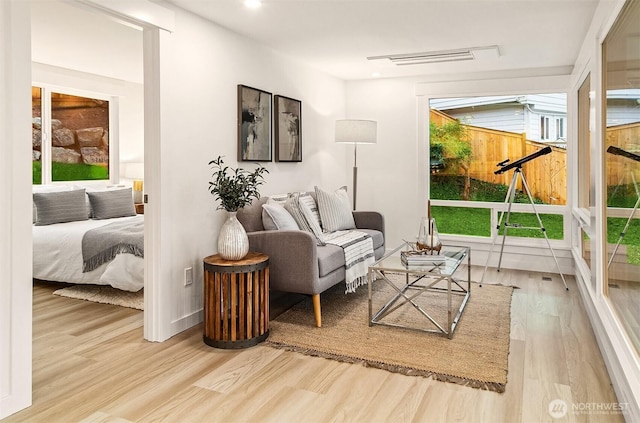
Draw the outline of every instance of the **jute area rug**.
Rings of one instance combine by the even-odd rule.
[[[513,288],[505,286],[471,284],[471,296],[451,340],[444,335],[394,327],[368,325],[368,290],[366,286],[359,288],[355,294],[344,294],[344,286],[337,286],[322,294],[322,328],[317,328],[314,323],[312,302],[310,298],[297,304],[270,322],[270,334],[265,343],[270,346],[350,363],[357,363],[407,375],[430,377],[436,380],[455,383],[475,388],[499,392],[504,392],[507,381],[508,361],[510,337],[510,307]],[[446,322],[446,295],[438,293],[419,297],[419,304],[440,322]],[[411,306],[405,306],[388,316],[425,329],[434,326]],[[377,280],[374,284],[374,312],[390,297],[392,288]],[[460,305],[461,299],[455,299],[454,304]],[[390,276],[399,279],[400,274]]]
[[[98,303],[109,304],[142,310],[144,305],[144,297],[143,290],[136,292],[130,292],[117,289],[110,286],[94,285],[76,285],[56,290],[52,294],[75,299],[80,299]]]

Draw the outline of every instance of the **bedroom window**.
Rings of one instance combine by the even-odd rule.
[[[109,180],[110,158],[109,154],[110,144],[109,130],[110,116],[109,100],[105,98],[87,97],[54,91],[43,87],[32,87],[32,140],[33,184],[40,184],[65,181]]]

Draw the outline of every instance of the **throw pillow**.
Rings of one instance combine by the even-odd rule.
[[[84,188],[79,190],[33,193],[33,199],[36,209],[36,218],[35,225],[39,226],[73,221],[88,220],[88,214]]]
[[[299,207],[312,232],[320,243],[324,246],[324,238],[318,209],[315,201],[311,195],[307,193],[301,193],[298,197]]]
[[[309,192],[300,192],[299,195],[299,202],[305,206],[309,213],[306,217],[310,220],[309,224],[311,225],[314,224],[321,228],[322,227],[322,223],[318,208],[316,201],[313,197]]]
[[[105,191],[88,192],[94,219],[104,219],[120,217],[132,216],[136,215],[131,188]]]
[[[291,194],[278,194],[274,195],[271,195],[268,197],[267,204],[278,204],[284,206],[285,202],[286,202],[290,195]]]
[[[284,206],[285,210],[289,212],[297,224],[300,229],[305,231],[310,232],[316,236],[317,244],[320,245],[324,245],[324,241],[321,232],[319,237],[311,228],[301,209],[300,203],[298,199],[299,197],[299,193],[293,193],[287,200]]]
[[[266,230],[298,230],[300,229],[291,214],[282,206],[278,204],[271,204],[267,203],[262,205],[262,215],[263,225]]]
[[[32,185],[32,193],[46,193],[51,192],[70,191],[75,189],[79,189],[79,187],[75,187],[72,185],[66,185],[52,184],[50,185],[43,184],[39,185]],[[35,202],[32,205],[32,223],[36,223],[37,214]]]
[[[315,188],[319,213],[321,218],[323,228],[325,232],[334,232],[340,230],[356,229],[356,228],[346,187],[342,187],[333,192],[328,192],[321,189],[316,186]]]

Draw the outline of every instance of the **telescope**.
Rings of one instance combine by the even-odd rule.
[[[622,156],[638,162],[640,162],[640,155],[629,152],[618,147],[613,146],[609,146],[607,150],[607,152],[613,154]]]
[[[494,172],[495,175],[501,174],[513,168],[521,168],[523,164],[538,157],[551,153],[552,151],[551,147],[548,146],[538,151],[533,153],[513,162],[509,163],[508,159],[502,162],[498,163],[499,169]]]

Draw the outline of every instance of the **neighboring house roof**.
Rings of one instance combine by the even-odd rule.
[[[566,114],[566,95],[563,93],[553,94],[517,95],[507,96],[488,96],[478,97],[456,98],[434,99],[430,100],[430,106],[439,110],[451,110],[499,104],[504,104],[527,105],[533,110]]]

